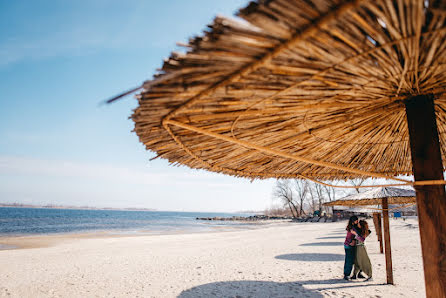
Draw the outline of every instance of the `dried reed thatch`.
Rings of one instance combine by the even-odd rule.
[[[397,204],[415,204],[416,202],[415,191],[407,189],[396,188],[392,187],[382,187],[380,188],[376,188],[362,193],[356,194],[334,201],[329,202],[322,204],[325,206],[347,206],[352,207],[357,206],[378,205],[382,204],[382,198],[388,198],[388,204],[396,205]]]
[[[173,163],[238,176],[253,178],[282,178],[307,177],[321,179],[343,179],[368,176],[372,171],[377,176],[389,176],[412,173],[407,123],[403,101],[408,97],[420,94],[432,96],[435,100],[442,154],[446,149],[446,9],[446,1],[397,0],[353,1],[329,0],[259,0],[240,10],[238,15],[243,21],[217,17],[203,36],[193,38],[185,45],[187,53],[172,53],[154,79],[144,83],[142,92],[138,95],[139,105],[132,116],[136,133],[147,148]]]

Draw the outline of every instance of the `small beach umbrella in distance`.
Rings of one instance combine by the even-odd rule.
[[[185,45],[186,53],[172,53],[154,79],[144,83],[138,96],[139,105],[132,115],[136,133],[147,148],[173,163],[246,178],[307,178],[324,180],[363,177],[391,178],[407,182],[396,175],[414,175],[418,206],[427,297],[446,297],[446,199],[443,179],[446,119],[446,0],[400,0],[352,1],[330,0],[260,0],[250,3],[238,13],[240,21],[218,16],[202,36],[193,38]]]
[[[380,187],[364,192],[348,196],[341,199],[322,204],[325,206],[345,206],[352,207],[376,205],[381,205],[382,209],[377,210],[382,210],[383,218],[385,250],[386,268],[387,284],[393,284],[393,276],[390,235],[389,224],[389,204],[397,205],[412,204],[416,203],[415,192],[410,189],[404,189],[392,187]],[[383,252],[381,226],[381,220],[376,211],[374,214],[374,222],[380,244],[381,253]]]

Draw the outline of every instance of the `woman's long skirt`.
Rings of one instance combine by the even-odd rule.
[[[354,264],[354,276],[356,276],[359,272],[360,271],[364,272],[368,277],[372,277],[372,266],[368,255],[366,249],[364,245],[357,245],[356,248],[356,254]]]

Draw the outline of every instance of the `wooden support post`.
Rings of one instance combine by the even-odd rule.
[[[377,219],[377,214],[379,213],[375,212],[373,214],[373,219],[375,230],[376,236],[377,234],[378,242],[379,240],[378,233],[377,224],[378,226]]]
[[[381,214],[379,213],[373,213],[373,219],[375,227],[375,229],[380,246],[380,253],[383,253],[383,244],[382,233]]]
[[[388,201],[387,197],[382,199],[383,217],[384,236],[385,248],[386,272],[387,278],[387,284],[393,284],[393,274],[392,263],[391,248],[390,237],[389,222],[388,205]]]
[[[427,185],[425,186],[415,186],[417,202],[419,226],[423,259],[426,290],[426,297],[446,297],[446,202],[445,185]],[[421,95],[409,98],[405,101],[407,121],[408,125],[412,164],[415,181],[432,180],[444,180],[441,154],[436,119],[433,96],[427,95]]]
[[[380,249],[380,253],[383,253],[383,241],[382,224],[382,218],[381,213],[378,213],[377,218],[378,216],[379,233]]]

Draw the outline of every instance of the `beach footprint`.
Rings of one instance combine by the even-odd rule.
[[[0,288],[0,292],[2,296],[2,297],[6,297],[11,296],[11,294],[7,288],[3,287]]]

